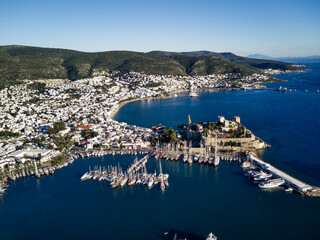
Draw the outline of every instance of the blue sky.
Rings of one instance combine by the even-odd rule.
[[[163,0],[159,1],[149,0],[60,0],[0,0],[0,45],[10,45],[14,44],[45,47],[64,48],[86,51],[128,50],[145,52],[153,50],[182,51],[207,50],[219,52],[230,51],[240,55],[259,53],[274,56],[295,56],[320,55],[320,0],[293,0],[289,1],[275,0],[266,1],[254,0],[220,0],[171,1]]]

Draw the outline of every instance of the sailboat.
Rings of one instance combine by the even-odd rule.
[[[188,163],[191,164],[192,164],[193,160],[193,157],[191,153],[192,143],[192,139],[189,143],[189,154]]]
[[[184,152],[183,156],[184,154],[183,161],[185,164],[188,160],[188,157],[186,148],[185,146]]]
[[[159,174],[161,177],[161,182],[160,186],[162,193],[165,189],[164,178],[162,170],[161,160],[159,160],[160,170],[160,174]]]
[[[220,162],[220,157],[218,156],[218,152],[217,148],[218,148],[217,140],[217,136],[216,135],[215,148],[215,156],[213,164],[216,168],[219,164]]]
[[[35,169],[35,176],[38,178],[40,178],[40,174],[37,167],[36,161],[34,161]]]

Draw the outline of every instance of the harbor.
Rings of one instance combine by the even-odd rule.
[[[23,239],[27,233],[30,238],[39,239],[48,234],[56,239],[65,236],[79,239],[85,238],[131,239],[133,234],[140,239],[172,239],[174,234],[189,239],[202,239],[211,231],[221,239],[234,239],[234,235],[244,239],[315,239],[319,234],[319,199],[302,196],[286,192],[287,186],[277,188],[271,191],[259,188],[260,181],[246,179],[244,173],[252,169],[242,169],[241,165],[248,159],[241,155],[241,163],[231,151],[219,153],[220,159],[218,167],[202,162],[194,161],[194,157],[198,152],[190,152],[192,163],[184,163],[184,149],[178,150],[181,155],[179,161],[163,158],[161,162],[163,172],[170,174],[169,185],[162,195],[158,185],[149,189],[146,185],[121,186],[114,190],[107,181],[91,180],[81,181],[82,175],[90,169],[110,166],[128,168],[134,161],[135,157],[143,158],[145,154],[139,153],[156,154],[155,150],[125,149],[116,150],[98,150],[82,151],[79,159],[58,170],[52,175],[37,178],[33,177],[20,178],[15,181],[8,180],[9,187],[1,199],[3,206],[0,213],[3,220],[1,226],[1,239]],[[167,126],[175,126],[186,121],[186,116],[191,113],[194,123],[216,118],[219,113],[231,118],[235,113],[241,117],[245,125],[251,128],[253,132],[271,145],[259,158],[298,179],[311,185],[319,185],[316,161],[319,155],[317,149],[319,130],[313,126],[313,121],[319,116],[316,105],[318,97],[310,89],[308,94],[298,90],[295,94],[281,94],[275,91],[262,91],[257,94],[253,91],[237,91],[206,93],[200,91],[200,98],[180,97],[174,99],[139,101],[123,106],[115,117],[119,121],[150,127],[161,122]],[[146,164],[149,173],[154,173],[156,168],[159,173],[159,159],[150,156]],[[9,231],[15,228],[18,222],[20,231]],[[162,148],[162,152],[173,154],[170,150]],[[163,237],[164,232],[172,233],[168,238]],[[213,149],[208,157],[215,158]],[[236,224],[230,225],[230,215]],[[186,110],[179,109],[181,102]],[[301,89],[297,85],[289,88]],[[265,171],[260,168],[251,171]],[[189,159],[189,152],[186,148],[186,153]],[[288,107],[295,103],[293,109]],[[187,108],[192,104],[192,109]]]
[[[54,172],[73,163],[75,159],[80,159],[96,157],[98,158],[110,155],[114,157],[116,155],[135,156],[133,161],[124,172],[119,163],[115,166],[111,165],[103,166],[94,166],[92,170],[90,169],[81,176],[81,181],[92,179],[108,183],[113,190],[119,187],[138,185],[146,185],[149,189],[159,184],[159,188],[163,193],[169,185],[168,179],[170,174],[162,172],[161,160],[177,162],[182,162],[190,165],[195,164],[212,166],[218,168],[220,161],[233,162],[238,163],[243,169],[248,170],[244,175],[259,183],[259,188],[272,188],[284,186],[284,190],[288,192],[295,191],[306,196],[316,197],[320,197],[320,189],[305,183],[295,178],[262,160],[255,154],[251,152],[242,153],[238,152],[223,153],[219,153],[216,145],[213,152],[207,151],[207,148],[200,149],[199,153],[192,153],[192,144],[183,149],[179,149],[178,145],[171,144],[171,147],[166,147],[163,149],[157,144],[154,149],[132,150],[117,150],[101,151],[101,150],[81,152],[72,154],[63,162],[54,166],[43,166],[39,167],[34,160],[34,166],[24,168],[19,171],[11,172],[2,176],[2,180],[0,183],[0,194],[4,194],[9,185],[7,180],[14,181],[20,178],[30,177],[33,176],[37,178],[44,176],[54,175]],[[150,156],[159,163],[159,175],[156,171],[153,173],[147,173],[146,164]],[[137,159],[137,155],[144,157]],[[258,171],[254,170],[261,169]]]

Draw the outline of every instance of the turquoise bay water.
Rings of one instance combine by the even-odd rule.
[[[245,178],[239,165],[235,163],[221,162],[218,169],[194,164],[190,166],[179,162],[162,162],[164,171],[170,174],[169,181],[170,185],[163,195],[156,187],[150,190],[142,186],[127,187],[113,191],[106,183],[95,181],[80,181],[81,175],[91,166],[97,165],[120,164],[124,168],[133,160],[133,156],[124,155],[77,160],[70,166],[56,172],[54,176],[44,177],[39,180],[32,178],[20,179],[10,185],[6,195],[0,200],[0,239],[172,239],[174,232],[179,233],[179,238],[202,239],[212,230],[221,239],[318,239],[320,232],[320,199],[307,198],[294,193],[290,194],[280,190],[270,191],[261,191],[256,184]],[[190,113],[193,122],[216,120],[219,114],[231,118],[235,115],[241,116],[241,120],[247,127],[273,146],[262,153],[262,158],[280,168],[308,183],[320,186],[320,129],[319,125],[320,113],[320,94],[314,90],[320,89],[319,64],[307,66],[314,71],[298,74],[289,74],[279,76],[290,80],[289,82],[273,83],[268,87],[284,86],[297,89],[297,92],[282,93],[271,91],[235,91],[201,92],[199,99],[191,99],[183,94],[177,98],[158,100],[148,100],[130,103],[121,108],[114,119],[147,127],[160,123],[169,126],[176,126],[181,123],[187,123],[187,117]],[[148,171],[153,172],[158,166],[158,162],[151,158],[147,164]],[[162,235],[168,231],[169,236]],[[303,89],[310,89],[307,93]]]

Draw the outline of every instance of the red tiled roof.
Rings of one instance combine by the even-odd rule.
[[[86,129],[91,129],[92,127],[93,126],[89,126],[79,125],[81,126],[77,126],[77,128]]]

